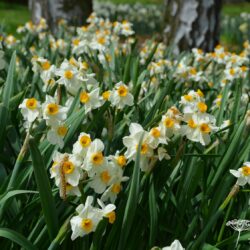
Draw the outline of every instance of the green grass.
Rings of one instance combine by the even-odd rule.
[[[239,3],[237,4],[224,4],[223,8],[222,13],[225,14],[232,16],[236,16],[243,12],[247,12],[250,13],[250,3]]]
[[[14,4],[0,3],[0,24],[4,25],[5,26],[5,30],[9,33],[15,33],[16,29],[19,25],[22,25],[29,20],[30,20],[30,14],[28,8],[24,6],[16,4]]]

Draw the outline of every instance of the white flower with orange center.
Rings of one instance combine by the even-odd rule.
[[[35,121],[35,119],[39,116],[40,112],[40,102],[35,98],[27,98],[29,99],[24,99],[22,103],[19,106],[19,107],[24,118],[27,122],[31,124],[31,123]]]
[[[240,77],[241,73],[240,75],[241,71],[239,67],[233,67],[231,68],[226,68],[224,71],[226,81],[227,80],[231,81]]]
[[[72,48],[74,48],[78,46],[80,42],[80,39],[76,37],[72,39],[71,44]]]
[[[188,72],[189,80],[197,82],[202,81],[204,81],[205,77],[203,76],[203,72],[201,71],[197,71],[195,67],[191,67]]]
[[[78,140],[74,143],[73,148],[73,154],[77,156],[81,159],[83,159],[86,155],[87,151],[90,146],[92,142],[91,135],[83,132],[78,136]]]
[[[95,174],[100,173],[107,164],[107,160],[103,154],[104,146],[103,142],[99,139],[95,139],[88,148],[87,153],[84,160],[83,166],[82,166],[84,170],[86,170],[89,176],[89,177],[93,177]]]
[[[91,50],[97,50],[101,53],[103,53],[106,49],[107,47],[110,43],[110,36],[108,36],[103,32],[96,32],[96,33],[92,40],[88,45]]]
[[[103,167],[98,171],[96,173],[91,179],[89,183],[88,184],[96,193],[100,194],[104,192],[108,186],[110,186],[115,177],[116,167],[111,163],[109,163]]]
[[[119,153],[119,151],[117,151],[115,155],[110,155],[106,158],[108,158],[110,167],[112,167],[112,178],[111,182],[112,184],[117,182],[121,182],[123,178],[123,182],[128,177],[124,177],[123,175],[125,167],[129,162],[125,155]]]
[[[103,200],[104,202],[109,200],[112,203],[114,203],[117,197],[122,190],[122,182],[128,181],[129,177],[120,175],[122,176],[118,177],[117,175],[116,178],[112,184],[113,185],[110,185],[102,195],[101,198],[102,202]]]
[[[206,114],[199,114],[193,113],[195,114],[185,114],[183,119],[186,123],[186,125],[182,125],[181,127],[181,131],[182,135],[186,136],[189,140],[196,142],[200,142],[204,146],[209,144],[210,142],[210,133],[217,130],[217,128],[215,125],[215,119],[212,115]]]
[[[103,101],[99,94],[100,89],[99,88],[95,88],[95,89],[90,92],[89,92],[85,90],[80,93],[80,102],[84,105],[86,114],[91,111],[91,110],[96,109],[102,106],[103,105]]]
[[[169,140],[165,135],[164,130],[163,132],[162,127],[158,126],[159,127],[154,127],[150,130],[149,135],[151,137],[150,142],[150,147],[153,147],[151,148],[156,149],[160,143],[161,144],[168,145],[167,140]]]
[[[237,170],[232,170],[231,168],[230,173],[233,175],[237,178],[237,184],[241,186],[243,186],[247,184],[247,183],[250,184],[250,162],[245,162],[242,167]]]
[[[180,122],[182,119],[182,114],[177,107],[174,106],[170,107],[167,111],[166,116],[167,116],[174,119],[175,120]]]
[[[110,97],[111,91],[107,90],[108,91],[104,91],[102,94],[102,98],[104,101],[108,101]]]
[[[116,156],[115,159],[117,163],[118,166],[122,168],[124,168],[126,166],[127,162],[127,160],[125,156],[123,155],[118,155],[120,156]]]
[[[142,171],[147,171],[148,163],[148,159],[153,156],[153,148],[151,147],[152,139],[148,132],[144,130],[140,124],[135,123],[131,123],[130,127],[129,128],[130,135],[123,138],[123,143],[127,148],[127,149],[124,155],[127,159],[131,160],[135,160],[140,141],[143,136],[143,138],[140,149],[141,157],[140,162],[140,166]]]
[[[54,98],[50,96],[49,97],[47,94],[45,103],[43,103],[42,107],[43,113],[43,117],[46,121],[46,123],[48,126],[52,126],[54,127],[58,125],[62,122],[67,118],[67,113],[68,109],[67,107],[63,107],[57,104]]]
[[[33,23],[34,22],[30,21],[25,23],[25,28],[30,32],[34,32],[34,31],[36,27]]]
[[[194,49],[193,47],[192,52],[195,57],[195,60],[199,62],[203,61],[204,55],[204,54],[203,50],[195,48]]]
[[[55,152],[53,156],[53,163],[51,168],[50,169],[51,178],[55,178],[55,182],[58,187],[64,185],[66,189],[66,187],[67,182],[68,184],[74,187],[78,186],[79,182],[82,177],[82,171],[80,167],[81,162],[73,155],[71,154],[62,154],[58,152]]]
[[[197,105],[198,111],[202,113],[206,113],[207,109],[207,105],[203,102],[198,102]]]
[[[97,201],[99,205],[101,208],[101,209],[103,216],[104,217],[108,218],[110,224],[113,224],[114,223],[116,218],[116,214],[114,210],[116,209],[116,206],[114,204],[110,204],[106,205],[99,199],[97,199]]]
[[[127,148],[127,149],[124,155],[128,159],[134,159],[136,155],[140,139],[141,139],[142,135],[144,138],[141,144],[141,155],[143,155],[145,156],[149,154],[151,155],[152,154],[152,150],[149,145],[150,139],[149,133],[145,131],[141,125],[137,123],[131,123],[129,127],[129,129],[130,135],[123,138],[123,143]]]
[[[96,79],[94,78],[95,74],[96,73],[90,73],[90,65],[80,57],[79,56],[77,63],[79,71],[78,72],[77,79],[86,83],[88,89],[96,88],[98,87],[98,83]]]
[[[86,61],[82,61],[80,57],[78,60],[78,62],[80,58],[80,64],[79,62],[80,68],[80,69],[85,71],[89,69],[89,65]]]
[[[132,94],[130,93],[129,92],[128,86],[127,86],[122,82],[120,82],[116,84],[114,89],[111,92],[109,99],[112,105],[113,106],[117,107],[119,109],[123,109],[126,105],[131,106],[134,104],[134,98]]]
[[[201,112],[205,112],[207,109],[205,102],[204,95],[202,91],[198,89],[197,91],[192,90],[188,92],[188,94],[182,96],[181,99],[180,103],[183,107],[183,113],[188,113]]]
[[[20,42],[12,35],[8,35],[5,39],[4,41],[6,45],[7,48],[11,48],[11,47],[16,45],[18,43],[16,42]]]
[[[120,154],[120,152],[118,151],[116,151],[115,155],[110,155],[107,157],[110,163],[111,163],[115,166],[116,170],[116,176],[118,176],[118,178],[121,178],[123,175],[124,170],[126,166],[129,162],[129,158],[128,160],[127,158],[124,154]]]
[[[55,74],[60,78],[57,80],[58,84],[65,85],[66,89],[67,88],[73,87],[71,86],[74,85],[78,84],[77,76],[78,72],[77,68],[70,63],[70,62],[65,59],[61,65],[60,68],[55,71]]]
[[[163,115],[160,123],[159,126],[160,131],[164,134],[165,137],[170,138],[172,135],[177,134],[179,133],[180,127],[180,123],[178,119],[177,121],[174,117],[170,117],[170,116],[166,114],[167,115]]]
[[[40,73],[45,72],[50,70],[52,65],[51,64],[49,60],[45,58],[41,57],[39,57],[35,55],[31,60],[31,62],[33,66],[32,68],[33,72],[35,72]]]
[[[72,53],[75,54],[79,55],[85,52],[86,53],[90,52],[89,51],[89,45],[92,39],[90,39],[89,33],[85,32],[82,32],[81,28],[77,28],[78,33],[82,33],[80,34],[82,38],[78,45],[74,45],[74,47],[72,49]]]
[[[162,80],[165,75],[166,74],[164,74],[166,70],[166,60],[163,60],[161,59],[156,62],[151,62],[148,67],[148,68],[150,71],[150,76],[152,76],[159,75]]]
[[[130,36],[134,34],[134,32],[132,28],[132,23],[131,23],[126,20],[124,20],[121,24],[121,31],[120,31],[122,35],[126,36]]]
[[[79,237],[82,237],[90,233],[95,231],[99,223],[102,219],[103,218],[103,214],[102,210],[98,208],[94,208],[92,205],[93,201],[93,197],[92,196],[88,196],[84,205],[83,204],[79,205],[76,209],[77,215],[72,217],[70,221],[72,233],[71,238],[71,240],[74,240]]]
[[[55,80],[55,73],[56,69],[55,65],[51,65],[49,69],[41,72],[40,76],[44,83],[43,90],[45,92],[48,86],[49,88],[53,87],[56,81]]]
[[[63,124],[60,124],[53,127],[49,130],[47,134],[47,138],[50,143],[54,145],[58,145],[61,149],[64,145],[64,141],[63,140],[66,134],[67,134],[68,128],[67,126]]]
[[[73,57],[71,57],[68,62],[69,62],[70,66],[71,64],[73,68],[74,67],[79,68],[79,64],[77,60]]]

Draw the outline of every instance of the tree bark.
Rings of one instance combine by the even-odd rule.
[[[84,24],[87,18],[92,12],[92,0],[29,0],[29,7],[32,12],[32,21],[37,24],[41,18],[45,18],[48,24],[52,31],[55,31],[59,20],[64,19],[71,25],[80,26]]]
[[[173,45],[175,53],[181,52],[179,51],[190,49],[195,47],[203,49],[205,51],[211,51],[219,42],[219,18],[221,7],[221,0],[165,0],[164,4],[165,9],[164,18],[164,30],[163,34],[165,43],[168,45]]]

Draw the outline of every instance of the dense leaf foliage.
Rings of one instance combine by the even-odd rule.
[[[93,249],[150,249],[155,246],[164,247],[177,239],[185,249],[232,249],[238,237],[226,224],[231,219],[248,219],[250,171],[249,155],[250,151],[249,76],[249,43],[245,43],[245,48],[239,55],[226,51],[218,45],[213,53],[205,53],[198,49],[175,55],[161,43],[149,40],[142,44],[137,44],[131,24],[127,21],[112,23],[93,14],[88,18],[88,25],[76,28],[67,26],[63,19],[59,24],[57,34],[53,36],[47,29],[46,21],[42,20],[37,26],[29,22],[17,30],[22,33],[20,40],[11,35],[4,37],[2,42],[5,65],[0,71],[1,82],[0,89],[0,196],[0,225],[1,249]],[[242,232],[238,240],[241,249],[248,249],[250,232]]]

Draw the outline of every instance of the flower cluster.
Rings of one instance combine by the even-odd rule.
[[[95,231],[99,223],[103,218],[107,218],[109,222],[109,223],[113,224],[115,220],[116,216],[115,211],[114,211],[116,207],[112,204],[108,204],[106,207],[101,200],[97,200],[99,205],[102,209],[98,208],[92,206],[93,201],[93,197],[92,196],[88,196],[84,205],[82,204],[80,205],[76,208],[77,216],[73,216],[70,221],[72,232],[71,239],[74,240],[78,237],[83,237],[83,236]]]
[[[24,91],[27,97],[18,104],[24,120],[24,127],[32,136],[38,126],[42,129],[37,139],[44,145],[43,149],[46,154],[51,150],[50,158],[53,162],[50,168],[50,176],[53,180],[61,198],[84,202],[75,209],[77,214],[71,218],[72,240],[95,231],[100,221],[107,217],[111,224],[115,219],[115,203],[122,199],[121,190],[127,190],[126,185],[135,164],[137,155],[140,155],[139,167],[146,179],[149,173],[157,170],[157,166],[167,165],[171,160],[175,161],[181,153],[175,145],[190,144],[184,149],[190,151],[199,144],[199,150],[213,150],[216,145],[211,143],[214,139],[214,132],[224,140],[227,136],[231,122],[229,113],[233,110],[230,100],[236,97],[228,86],[236,89],[247,76],[249,68],[250,45],[246,42],[245,49],[239,54],[231,53],[221,46],[217,46],[213,52],[206,53],[196,48],[176,59],[168,51],[164,44],[149,40],[137,47],[134,37],[133,25],[127,20],[111,21],[94,13],[87,19],[87,25],[74,29],[60,20],[60,26],[63,30],[63,35],[54,36],[48,31],[46,22],[42,19],[38,25],[28,23],[18,29],[25,38],[31,36],[37,38],[18,40],[11,35],[3,37],[4,51],[17,49],[24,58],[18,58],[16,64],[18,72],[25,72],[33,78],[27,81],[31,88]],[[237,184],[242,186],[250,182],[250,163],[246,162],[240,169],[230,171],[237,179]],[[240,103],[249,104],[249,86],[243,84]],[[182,248],[180,242],[176,241],[166,249]],[[225,98],[229,99],[227,106],[221,107]],[[27,40],[27,47],[22,46],[23,40]],[[216,119],[224,112],[223,119]]]
[[[137,34],[138,33],[144,33],[148,34],[150,32],[158,31],[162,20],[161,5],[149,4],[136,3],[132,5],[130,4],[115,4],[110,2],[106,2],[95,1],[93,7],[98,16],[105,18],[108,18],[113,21],[117,20],[121,21],[125,19],[132,23]]]
[[[27,32],[34,33],[40,33],[47,30],[48,27],[47,24],[46,20],[43,18],[41,18],[37,24],[35,24],[31,21],[27,22],[24,26],[19,26],[17,29],[17,33],[23,33]]]
[[[68,130],[67,126],[65,125],[65,121],[67,117],[68,108],[63,106],[59,105],[55,98],[48,95],[46,95],[46,100],[42,105],[35,97],[24,99],[23,101],[19,106],[22,114],[25,120],[24,126],[29,130],[32,125],[36,119],[43,119],[46,123],[46,125],[50,128],[47,134],[47,139],[54,145],[58,144],[62,148],[64,144],[63,140]]]
[[[213,115],[207,113],[207,106],[205,103],[204,95],[201,90],[195,91],[191,90],[188,94],[181,97],[180,103],[183,107],[183,112],[184,114],[183,121],[187,124],[181,127],[181,133],[186,136],[190,140],[195,142],[199,142],[203,145],[206,145],[210,143],[210,133],[217,130],[217,127],[215,126],[216,120]]]
[[[78,214],[71,219],[72,235],[72,241],[79,236],[83,236],[91,232],[95,231],[96,227],[103,217],[107,217],[110,223],[113,223],[115,219],[115,205],[111,204],[105,206],[103,202],[110,201],[114,203],[122,188],[122,182],[127,181],[129,177],[123,176],[124,168],[127,163],[126,157],[118,152],[114,155],[106,157],[103,155],[104,147],[103,142],[99,139],[92,140],[89,134],[81,133],[73,146],[73,150],[72,154],[55,152],[53,159],[53,164],[50,170],[51,178],[55,178],[55,184],[59,187],[60,195],[64,199],[68,196],[82,196],[79,188],[80,182],[85,180],[88,178],[87,188],[92,188],[96,194],[102,194],[101,198],[98,202],[102,209],[92,208],[93,197],[88,197],[84,206],[82,204],[77,207],[76,210]]]
[[[102,200],[105,201],[109,200],[113,203],[120,192],[122,188],[121,183],[128,180],[128,177],[123,176],[124,168],[127,163],[127,158],[118,152],[114,155],[110,155],[105,157],[103,153],[104,149],[104,143],[99,139],[92,140],[89,134],[83,132],[79,135],[78,139],[74,144],[72,154],[68,154],[66,153],[62,154],[58,152],[55,153],[53,159],[53,164],[50,170],[51,178],[55,178],[55,182],[60,191],[61,197],[65,197],[68,195],[73,195],[80,196],[79,185],[80,181],[89,178],[87,186],[93,189],[98,194],[102,194]]]
[[[166,145],[168,138],[165,132],[165,128],[162,126],[153,127],[150,131],[145,131],[141,125],[136,123],[132,123],[129,128],[130,135],[123,138],[123,143],[127,148],[125,155],[129,160],[135,160],[137,151],[139,144],[140,140],[142,139],[140,152],[141,156],[140,161],[140,166],[141,170],[146,172],[151,170],[154,165],[156,159],[161,160],[165,158],[168,159],[170,158],[166,151],[164,147],[157,147],[160,145]],[[157,154],[155,155],[154,151],[157,151]]]

